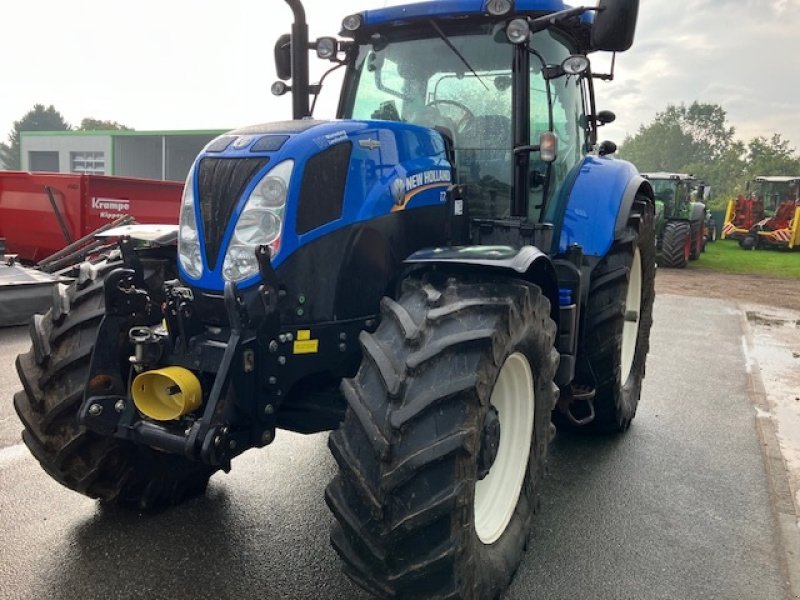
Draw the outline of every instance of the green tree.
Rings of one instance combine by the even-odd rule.
[[[728,124],[726,111],[719,105],[695,102],[690,105],[668,105],[664,111],[657,114],[652,123],[641,126],[635,135],[626,137],[620,149],[620,156],[632,162],[643,172],[658,171],[692,173],[703,179],[714,191],[714,197],[721,203],[734,192],[741,183],[745,170],[745,146],[734,139],[735,129]]]
[[[757,176],[795,176],[800,175],[800,157],[791,146],[789,141],[782,138],[780,134],[775,134],[769,139],[760,136],[752,139],[747,146],[747,164],[746,175],[749,180]]]
[[[37,104],[18,121],[14,122],[13,128],[8,137],[9,143],[0,145],[0,158],[7,169],[16,170],[21,169],[20,144],[20,131],[58,131],[67,130],[71,128],[62,115],[53,105],[46,107],[41,104]]]
[[[105,130],[128,131],[133,129],[115,121],[96,119],[89,117],[83,119],[77,129],[81,131],[100,131]]]
[[[632,162],[643,172],[665,171],[670,172],[680,172],[686,163],[685,157],[692,151],[692,139],[676,122],[670,123],[658,119],[649,125],[642,125],[634,136],[629,135],[624,139],[619,151],[620,156]]]

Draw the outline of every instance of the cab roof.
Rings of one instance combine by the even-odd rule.
[[[760,176],[755,178],[755,181],[759,182],[782,183],[787,183],[795,181],[800,180],[800,175],[796,176]]]
[[[651,173],[643,173],[640,175],[649,180],[678,180],[682,181],[689,180],[695,181],[697,178],[692,174],[661,172],[653,172]]]
[[[486,14],[486,0],[436,0],[406,4],[378,9],[363,11],[364,24],[369,27],[392,22],[397,22],[438,17],[440,18]],[[561,0],[516,0],[511,13],[551,13],[571,8]],[[593,19],[593,13],[589,12],[584,14],[581,20],[588,23]]]

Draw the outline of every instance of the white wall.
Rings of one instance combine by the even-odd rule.
[[[23,171],[29,170],[28,151],[59,151],[59,172],[70,173],[70,152],[103,152],[105,156],[105,174],[111,174],[112,148],[112,137],[105,135],[92,136],[72,135],[38,136],[27,136],[23,134],[21,138],[21,167]]]

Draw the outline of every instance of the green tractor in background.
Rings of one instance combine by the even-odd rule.
[[[643,177],[650,181],[655,191],[658,262],[660,266],[672,268],[685,268],[690,260],[697,260],[704,249],[709,238],[706,206],[702,201],[710,190],[704,183],[691,174],[659,173],[642,173]]]

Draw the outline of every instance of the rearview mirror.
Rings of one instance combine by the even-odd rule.
[[[283,81],[290,79],[292,75],[291,62],[291,34],[284,34],[277,39],[274,52],[275,58],[277,76]]]
[[[599,0],[598,8],[591,34],[591,46],[596,50],[615,52],[623,52],[628,50],[633,44],[638,14],[639,0]]]
[[[616,115],[612,111],[605,110],[598,112],[594,119],[596,123],[600,126],[608,124],[614,122],[616,119]]]
[[[614,142],[610,141],[603,141],[600,145],[598,149],[598,154],[601,156],[607,156],[616,153],[618,147]]]

